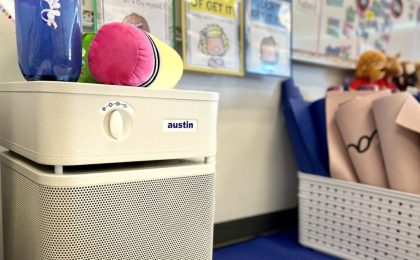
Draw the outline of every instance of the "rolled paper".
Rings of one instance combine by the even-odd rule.
[[[384,157],[386,171],[390,186],[393,189],[405,192],[420,194],[420,105],[414,97],[407,93],[399,93],[378,100],[373,103],[373,110],[375,119],[381,144],[382,153]]]
[[[357,176],[361,183],[385,188],[389,187],[386,175],[385,168],[376,127],[374,120],[372,108],[372,102],[378,99],[391,95],[391,91],[382,91],[366,96],[360,97],[356,97],[350,101],[342,105],[336,112],[336,121],[344,142],[345,147],[353,165]]]
[[[329,157],[329,165],[331,177],[347,181],[358,182],[357,176],[349,156],[347,152],[335,119],[335,114],[338,108],[343,104],[358,96],[368,95],[377,92],[365,91],[360,91],[342,92],[330,91],[326,93],[326,113],[327,133]]]

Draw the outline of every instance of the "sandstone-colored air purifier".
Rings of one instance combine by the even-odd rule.
[[[214,184],[218,95],[213,93],[171,90],[155,90],[116,86],[70,83],[33,82],[0,84],[0,145],[10,150],[0,155],[4,237],[4,255],[6,260],[66,259],[212,259],[214,206]]]

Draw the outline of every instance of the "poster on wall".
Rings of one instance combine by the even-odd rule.
[[[96,0],[82,0],[82,18],[83,32],[96,32],[97,30],[97,26],[96,5]]]
[[[245,13],[246,14],[245,23],[246,39],[245,43],[246,49],[246,69],[247,73],[259,74],[277,76],[289,77],[291,74],[291,2],[283,0],[251,0],[247,1]]]
[[[172,0],[138,0],[134,1],[120,0],[101,0],[101,6],[99,7],[101,11],[101,25],[113,22],[124,22],[132,24],[141,29],[152,34],[163,41],[173,46],[173,37],[172,33],[173,27],[173,21]]]
[[[238,0],[182,0],[183,56],[185,69],[190,70],[212,73],[242,76],[244,74],[243,61],[243,42],[242,1]]]
[[[416,61],[420,59],[420,52],[417,44],[420,39],[420,0],[299,0],[294,0],[293,5],[293,21],[294,25],[293,46],[293,58],[297,58],[296,54],[304,53],[307,61],[342,67],[354,68],[356,61],[362,53],[368,50],[386,51],[390,56],[400,52],[402,60]]]

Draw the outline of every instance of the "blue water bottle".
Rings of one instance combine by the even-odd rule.
[[[81,6],[79,0],[15,0],[16,24],[16,30],[19,64],[22,73],[27,81],[39,80],[77,81],[80,75],[82,58]]]

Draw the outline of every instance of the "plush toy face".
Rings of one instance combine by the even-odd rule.
[[[398,54],[394,56],[387,56],[386,75],[387,78],[392,78],[396,77],[401,76],[403,72],[403,68],[399,60],[400,56],[400,54]]]
[[[414,74],[416,72],[416,68],[414,63],[413,63],[407,62],[409,63],[405,63],[404,66],[405,73],[409,75]]]
[[[380,80],[384,78],[386,70],[387,60],[386,56],[382,53],[377,51],[368,51],[363,53],[359,60],[357,64],[356,71],[356,78],[366,78],[373,82],[374,81]]]

